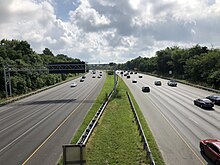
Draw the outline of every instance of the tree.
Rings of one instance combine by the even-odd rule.
[[[52,52],[49,48],[45,48],[43,51],[44,56],[45,55],[54,56]]]

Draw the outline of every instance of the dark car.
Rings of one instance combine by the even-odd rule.
[[[85,79],[87,77],[84,75],[83,74],[82,79]]]
[[[130,75],[127,75],[127,78],[130,78]]]
[[[137,83],[137,81],[138,80],[134,79],[133,78],[132,83]]]
[[[214,105],[214,103],[210,100],[206,98],[201,98],[203,99],[198,99],[194,100],[194,105],[196,105],[202,108],[212,108]]]
[[[220,95],[212,95],[205,97],[210,100],[215,104],[220,105]]]
[[[142,78],[144,76],[140,75],[139,74],[139,78]]]
[[[201,140],[200,143],[200,147],[201,153],[205,155],[212,160],[215,164],[216,165],[220,165],[220,140],[218,139],[208,139],[204,140]]]
[[[143,86],[142,89],[143,92],[150,92],[150,87],[146,86]]]
[[[177,82],[174,80],[169,80],[167,83],[168,86],[176,87],[177,86]]]
[[[84,82],[84,79],[82,78],[81,77],[80,82]]]
[[[161,86],[161,81],[160,80],[156,80],[154,83],[155,85],[160,86]]]

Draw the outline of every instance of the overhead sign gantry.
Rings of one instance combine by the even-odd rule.
[[[42,72],[43,71],[49,71],[50,74],[60,74],[77,73],[85,73],[86,71],[86,67],[85,62],[59,62],[55,63],[50,63],[46,66],[25,67],[18,67],[10,65],[4,66],[4,73],[5,85],[6,99],[8,96],[8,87],[9,89],[9,96],[12,96],[12,92],[10,76],[10,72],[23,72],[38,71]]]

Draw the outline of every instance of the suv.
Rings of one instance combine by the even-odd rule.
[[[154,83],[155,85],[160,86],[161,86],[161,81],[160,80],[156,80]]]
[[[142,89],[143,92],[150,92],[150,87],[146,86],[143,86]]]
[[[177,86],[177,82],[174,80],[169,80],[167,83],[168,86],[176,87]]]

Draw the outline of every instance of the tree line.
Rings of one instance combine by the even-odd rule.
[[[41,67],[45,66],[49,63],[56,62],[80,62],[80,60],[68,57],[67,55],[61,54],[54,55],[49,48],[45,48],[41,54],[36,53],[31,47],[27,41],[11,40],[2,39],[0,42],[0,100],[6,96],[5,90],[4,67],[11,66],[18,68],[28,68],[30,70],[23,71],[20,69],[20,71],[16,71],[10,72],[12,90],[13,96],[18,95],[24,94],[46,86],[52,85],[59,82],[66,80],[72,74],[49,74],[48,72],[44,72],[35,70],[35,68],[41,66]]]
[[[172,47],[167,47],[166,49],[157,51],[155,56],[150,58],[144,57],[139,57],[126,62],[125,64],[121,64],[117,67],[124,70],[136,70],[149,73],[170,77],[185,80],[192,83],[209,87],[220,90],[220,49],[209,49],[205,46],[200,46],[198,44],[190,48],[180,48],[176,46]]]

